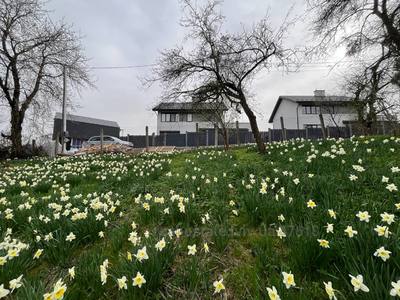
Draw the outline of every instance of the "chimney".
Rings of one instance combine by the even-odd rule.
[[[316,90],[318,89],[314,90],[314,96],[317,97],[325,97],[325,90]]]

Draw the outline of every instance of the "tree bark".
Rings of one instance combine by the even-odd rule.
[[[225,126],[222,128],[222,132],[224,141],[224,146],[225,150],[228,150],[229,148],[229,142],[228,131],[226,127]]]
[[[261,137],[257,123],[256,117],[255,115],[248,105],[246,99],[242,93],[240,103],[249,120],[250,124],[257,147],[258,151],[261,153],[265,153],[265,145],[262,140]]]
[[[20,157],[23,155],[22,142],[22,125],[24,117],[24,114],[20,112],[17,108],[13,108],[11,114],[11,133],[10,137],[12,145],[11,153],[11,157]]]

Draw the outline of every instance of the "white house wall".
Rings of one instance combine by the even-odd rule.
[[[161,122],[161,113],[157,113],[157,134],[159,135],[161,131],[178,131],[182,134],[188,132],[196,132],[196,123],[198,123],[200,129],[210,129],[214,128],[213,123],[204,120],[204,116],[200,115],[193,114],[192,119],[194,120],[191,122]],[[243,129],[247,129],[251,130],[250,123],[239,123],[239,128]],[[236,127],[236,123],[232,123],[229,127],[234,128]]]
[[[274,117],[273,122],[273,129],[281,129],[280,118],[282,116],[284,120],[284,124],[286,129],[305,129],[304,125],[320,125],[319,114],[303,114],[303,110],[302,106],[295,102],[288,100],[283,99]],[[355,120],[358,116],[349,109],[350,113],[324,114],[323,115],[325,126],[332,126],[330,127],[341,126],[339,127],[345,126],[342,121],[346,121]]]
[[[325,126],[333,127],[337,126],[341,127],[345,126],[343,122],[344,121],[348,121],[357,119],[355,114],[323,114],[323,118],[324,120]],[[299,127],[300,129],[304,129],[304,125],[312,125],[310,124],[316,125],[320,125],[320,121],[319,116],[318,114],[314,115],[310,115],[302,114],[302,112],[300,112],[299,117]]]
[[[298,105],[298,104],[292,101],[287,100],[283,99],[280,104],[276,113],[275,114],[273,121],[273,128],[276,129],[281,129],[280,117],[282,116],[284,120],[284,124],[285,128],[290,129],[297,129],[297,117],[296,112]],[[299,111],[300,115],[301,111]],[[301,110],[301,108],[298,109]]]

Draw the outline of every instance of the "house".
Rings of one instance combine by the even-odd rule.
[[[187,132],[196,132],[196,125],[197,123],[200,131],[208,130],[214,128],[214,124],[218,123],[215,114],[215,104],[204,102],[161,102],[151,110],[157,112],[157,135],[176,133],[183,134]],[[250,130],[250,123],[239,123],[239,128],[243,130]],[[228,109],[224,104],[221,108],[222,118]],[[228,126],[233,127],[237,126],[233,123]]]
[[[120,128],[117,122],[99,119],[88,117],[67,114],[66,126],[67,136],[71,141],[71,147],[76,148],[81,148],[83,141],[87,140],[91,137],[100,135],[101,128],[103,130],[103,134],[112,136],[119,137],[120,133]],[[53,134],[53,139],[56,139],[57,134],[61,135],[62,125],[62,114],[57,112],[54,119]]]
[[[297,129],[316,128],[320,127],[320,121],[319,114],[322,114],[325,126],[338,127],[344,127],[349,122],[357,120],[357,114],[355,109],[351,102],[351,98],[344,96],[326,96],[324,90],[315,90],[313,96],[279,96],[272,113],[269,119],[269,123],[272,123],[274,129],[281,129],[281,117],[283,118],[285,129]]]

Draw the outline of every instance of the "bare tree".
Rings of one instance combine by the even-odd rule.
[[[7,137],[12,141],[12,156],[18,157],[22,155],[22,125],[28,110],[33,106],[38,112],[41,107],[47,107],[61,100],[63,69],[67,70],[66,74],[70,84],[75,88],[91,84],[85,58],[80,43],[80,38],[71,30],[70,26],[63,23],[53,23],[43,7],[44,3],[40,0],[0,0],[0,28],[1,34],[0,57],[0,89],[1,93],[0,100],[9,105],[11,126],[10,133]]]
[[[315,35],[320,37],[317,49],[324,50],[343,45],[347,48],[347,56],[352,57],[355,63],[350,66],[343,85],[346,91],[351,93],[354,98],[354,105],[357,111],[359,122],[368,133],[376,123],[378,113],[391,114],[390,110],[397,106],[390,101],[395,98],[387,96],[391,94],[400,92],[400,2],[396,0],[308,0],[311,10],[315,12],[316,17],[313,21]]]
[[[400,2],[395,0],[308,0],[309,6],[316,16],[313,22],[313,26],[314,34],[321,37],[318,45],[318,49],[326,49],[333,46],[344,45],[347,49],[347,54],[351,56],[358,55],[369,54],[368,60],[376,62],[380,60],[384,57],[392,66],[391,71],[390,82],[400,86]]]
[[[387,119],[393,119],[392,113],[398,109],[399,105],[399,89],[391,84],[391,79],[392,73],[390,65],[389,66],[383,56],[372,64],[367,65],[363,64],[347,75],[343,81],[343,88],[353,96],[353,100],[352,102],[357,112],[359,124],[363,127],[365,133],[369,134],[373,133],[373,129],[377,123],[377,119],[378,115],[384,115],[388,117]]]
[[[235,108],[242,108],[249,120],[259,152],[265,152],[265,146],[261,138],[255,114],[250,106],[249,91],[253,77],[262,69],[268,70],[275,66],[283,66],[288,59],[292,57],[293,51],[284,48],[283,43],[289,22],[285,21],[282,26],[274,30],[267,17],[261,20],[249,30],[244,29],[238,33],[222,33],[223,16],[218,12],[219,1],[210,1],[203,7],[196,6],[189,0],[183,0],[183,7],[185,16],[181,23],[188,31],[186,38],[188,43],[187,47],[178,47],[162,52],[157,65],[154,70],[156,76],[149,81],[160,80],[164,87],[163,100],[191,99],[196,98],[206,101],[223,97]]]
[[[226,150],[229,149],[229,128],[231,128],[233,123],[237,118],[240,112],[237,107],[236,110],[229,106],[229,101],[221,97],[218,99],[213,99],[215,100],[208,99],[208,101],[204,100],[194,99],[195,104],[196,102],[201,103],[199,104],[206,103],[208,108],[207,110],[202,109],[201,105],[197,109],[195,105],[193,107],[196,113],[200,114],[204,119],[218,128],[218,133],[222,136],[224,143],[224,147]]]

